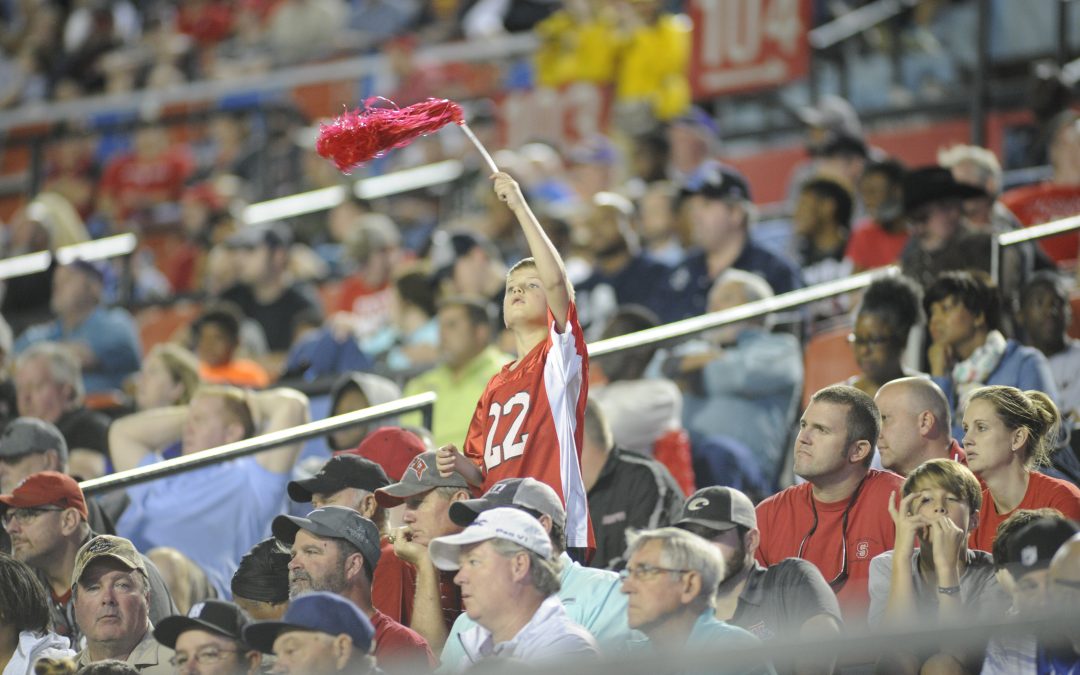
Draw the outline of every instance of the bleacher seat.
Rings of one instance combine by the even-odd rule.
[[[804,380],[803,407],[807,405],[812,394],[823,387],[842,382],[859,372],[851,346],[846,339],[852,329],[845,325],[819,333],[812,337],[807,344],[804,351]]]
[[[194,321],[200,314],[202,307],[200,303],[187,301],[182,301],[169,306],[163,307],[157,306],[148,307],[141,310],[136,314],[136,320],[139,330],[143,353],[147,354],[152,347],[156,344],[169,341],[182,329]]]

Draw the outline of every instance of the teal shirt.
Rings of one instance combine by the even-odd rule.
[[[573,561],[564,553],[559,557],[563,567],[561,578],[561,587],[557,596],[563,604],[570,619],[590,632],[595,638],[603,654],[622,651],[638,633],[631,631],[627,623],[627,598],[620,590],[621,583],[617,574],[609,571],[585,567]],[[465,654],[458,636],[476,625],[463,611],[456,620],[452,627],[442,652],[439,672],[453,672],[462,661]]]
[[[692,648],[711,649],[727,645],[735,648],[753,646],[760,644],[759,640],[747,631],[715,618],[713,609],[709,608],[699,616],[686,642],[687,646]],[[771,665],[751,667],[738,673],[738,675],[776,675]],[[652,650],[651,642],[646,636],[632,641],[629,646],[631,651],[645,651]],[[715,671],[724,675],[735,675],[734,671]]]

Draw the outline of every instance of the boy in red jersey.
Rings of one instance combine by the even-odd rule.
[[[520,222],[532,256],[518,263],[508,272],[503,306],[505,322],[516,340],[518,359],[502,368],[489,382],[473,415],[462,454],[451,444],[438,450],[438,468],[444,476],[455,470],[483,492],[502,479],[531,477],[550,485],[564,501],[567,513],[567,547],[588,548],[591,535],[585,493],[580,471],[584,410],[587,396],[588,362],[585,342],[562,259],[529,208],[517,183],[506,172],[494,174],[494,189],[500,200],[507,204]]]

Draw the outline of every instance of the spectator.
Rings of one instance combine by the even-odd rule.
[[[34,663],[40,658],[64,658],[74,655],[67,639],[52,632],[48,602],[44,589],[29,568],[25,564],[6,556],[0,556],[0,648],[0,672],[16,675],[33,675]]]
[[[435,566],[444,571],[456,571],[455,582],[461,587],[467,614],[477,625],[458,635],[464,657],[457,664],[447,664],[446,670],[456,673],[492,656],[532,663],[561,659],[589,657],[596,654],[596,640],[581,626],[571,621],[557,595],[560,585],[560,563],[554,559],[549,535],[533,516],[512,508],[500,507],[483,512],[461,533],[435,539],[430,543],[430,555]]]
[[[193,665],[198,672],[213,673],[217,675],[255,675],[260,672],[261,654],[247,646],[242,637],[243,629],[251,623],[244,611],[232,603],[216,600],[208,600],[193,607],[187,616],[178,615],[169,617],[157,625],[152,634],[157,642],[175,651],[172,663],[179,673],[189,672]]]
[[[672,434],[685,437],[683,430],[683,394],[672,380],[661,377],[645,377],[657,351],[653,345],[600,356],[593,362],[590,375],[593,379],[588,398],[599,405],[608,421],[614,443],[622,449],[642,456],[653,456],[658,442]],[[646,308],[632,305],[621,307],[608,323],[600,337],[606,339],[653,328],[659,324],[657,316]]]
[[[141,369],[135,379],[135,408],[139,411],[175,405],[187,405],[201,382],[197,358],[191,352],[179,345],[171,343],[162,343],[154,346],[143,360]]]
[[[638,237],[631,227],[633,212],[632,203],[620,195],[609,192],[597,192],[591,199],[592,206],[585,219],[586,246],[592,258],[592,271],[586,278],[575,286],[575,298],[587,337],[595,340],[621,306],[629,304],[641,306],[658,313],[665,309],[667,299],[664,295],[663,285],[655,282],[670,275],[669,268],[653,260],[641,252]]]
[[[684,504],[674,526],[711,542],[723,559],[723,572],[717,586],[715,618],[751,632],[762,641],[781,641],[791,639],[823,639],[837,636],[842,628],[840,609],[835,595],[816,567],[800,558],[787,558],[765,569],[754,558],[761,537],[753,504],[745,494],[730,487],[706,487],[691,495]],[[831,664],[800,663],[781,667],[780,671],[793,673],[832,672]]]
[[[195,352],[199,360],[199,374],[204,381],[214,384],[227,384],[258,389],[265,388],[270,382],[270,377],[264,368],[256,362],[246,358],[236,358],[236,352],[240,344],[240,337],[242,316],[239,309],[226,302],[205,310],[191,327],[195,346]]]
[[[662,318],[669,321],[699,315],[706,311],[708,294],[719,274],[730,267],[758,274],[765,279],[776,293],[784,293],[802,287],[802,282],[798,270],[792,263],[763,248],[749,237],[748,232],[754,221],[750,189],[744,177],[734,169],[717,163],[712,163],[703,168],[700,181],[683,190],[687,200],[687,213],[693,228],[693,240],[695,247],[680,266],[673,271],[669,281],[674,296]]]
[[[570,620],[584,628],[596,639],[602,651],[621,652],[632,635],[626,621],[626,598],[618,592],[619,577],[613,572],[586,567],[572,560],[565,552],[565,511],[552,487],[530,478],[502,480],[482,497],[452,504],[450,516],[457,525],[469,527],[483,511],[501,507],[515,508],[535,517],[549,534],[553,553],[558,555],[561,567],[558,597],[563,604]],[[465,656],[458,636],[477,625],[467,614],[462,614],[455,622],[442,653],[442,664],[451,668]]]
[[[440,447],[449,443],[463,444],[468,432],[468,423],[475,408],[473,401],[479,400],[488,382],[512,358],[494,346],[494,308],[486,300],[458,295],[440,302],[437,316],[439,332],[439,365],[409,380],[404,389],[406,396],[433,390],[438,396],[434,408],[432,427],[435,445]],[[403,418],[403,423],[415,423],[419,421],[419,415],[411,415]]]
[[[354,675],[373,675],[381,672],[370,655],[375,631],[370,620],[351,602],[332,593],[312,592],[292,602],[280,621],[262,621],[246,626],[243,633],[243,641],[263,653],[276,655],[274,672],[290,675],[327,675],[338,672]]]
[[[626,531],[633,529],[652,529],[671,525],[685,496],[669,470],[657,460],[627,451],[617,446],[602,409],[595,401],[588,401],[585,412],[582,458],[582,473],[595,530],[596,550],[590,563],[594,567],[606,568],[621,567],[626,547]]]
[[[292,548],[292,559],[290,563],[290,597],[293,603],[302,595],[311,591],[329,591],[352,602],[371,622],[375,630],[375,656],[382,667],[392,672],[411,672],[434,665],[435,661],[427,642],[417,633],[390,618],[371,605],[372,589],[371,580],[380,555],[378,530],[374,524],[351,509],[337,506],[327,506],[313,511],[305,518],[283,515],[274,519],[272,527],[275,537]]]
[[[845,256],[852,264],[854,273],[885,266],[897,262],[908,241],[908,229],[902,213],[903,198],[902,185],[905,168],[896,160],[887,159],[868,165],[859,181],[859,193],[869,218],[855,225],[847,244]]]
[[[982,189],[985,194],[963,201],[963,213],[975,230],[992,232],[998,234],[1020,228],[1021,224],[1016,217],[998,198],[1002,192],[1003,175],[1000,163],[992,151],[982,147],[958,144],[938,152],[938,163],[951,171],[954,179],[961,183]]]
[[[260,542],[242,557],[231,581],[232,600],[255,621],[278,620],[284,615],[289,602],[289,564],[291,556],[288,550],[272,536]]]
[[[179,550],[205,572],[221,598],[226,596],[228,583],[241,556],[264,537],[268,521],[282,509],[286,482],[300,447],[294,443],[274,450],[200,468],[127,489],[131,502],[117,524],[117,530],[146,550],[165,545]],[[118,471],[160,462],[167,447],[173,453],[177,442],[182,456],[305,423],[309,415],[306,396],[296,391],[282,388],[249,394],[219,384],[201,387],[189,405],[135,413],[115,422],[110,432],[114,463]]]
[[[1036,350],[1004,337],[999,296],[995,287],[981,276],[966,272],[948,272],[942,274],[927,291],[922,303],[929,317],[930,344],[927,353],[931,376],[946,395],[953,410],[953,437],[961,437],[962,414],[967,398],[974,390],[987,385],[1003,385],[1044,392],[1052,400],[1057,400],[1058,394],[1046,358]]]
[[[1075,535],[1062,545],[1052,559],[1049,570],[1049,581],[1051,604],[1055,609],[1067,611],[1074,607],[1078,597],[1077,593],[1080,588],[1080,537]],[[1075,626],[1067,626],[1064,637],[1071,647],[1073,662],[1070,667],[1075,667],[1080,659],[1080,640]]]
[[[244,314],[262,326],[270,352],[286,352],[294,341],[293,324],[294,318],[310,310],[321,311],[319,302],[307,287],[294,284],[287,273],[292,234],[285,225],[278,223],[246,226],[228,240],[227,245],[234,250],[238,283],[223,293],[221,298],[236,304]]]
[[[194,161],[187,148],[181,145],[172,146],[167,132],[164,128],[150,125],[137,128],[134,133],[132,150],[115,155],[104,167],[98,189],[99,193],[98,207],[116,231],[131,230],[132,219],[148,220],[154,207],[167,203],[175,203],[180,199],[186,182],[194,170]]]
[[[123,660],[144,675],[172,675],[171,659],[174,652],[153,640],[148,610],[150,589],[145,565],[130,540],[99,534],[82,546],[76,555],[71,580],[75,619],[87,645],[79,652],[77,660],[80,668],[108,659]]]
[[[850,234],[854,202],[850,189],[838,181],[828,177],[818,177],[807,181],[801,186],[793,218],[797,249],[795,259],[802,270],[803,277],[808,286],[845,277],[851,273],[851,265],[844,258]]]
[[[17,406],[17,395],[11,375],[11,357],[13,350],[13,343],[14,337],[10,326],[0,314],[0,432],[14,418],[18,415]]]
[[[988,551],[969,550],[966,539],[978,521],[982,502],[982,487],[970,470],[954,460],[930,459],[916,468],[903,483],[903,498],[896,507],[891,500],[887,506],[897,529],[894,549],[878,555],[871,561],[870,576],[871,600],[869,622],[872,627],[887,625],[906,627],[926,624],[949,626],[961,616],[997,614],[1009,606],[994,576],[993,559]],[[889,672],[922,673],[924,668],[950,668],[972,673],[977,668],[982,656],[970,650],[944,649],[933,655],[900,652],[883,655],[878,667],[886,665]]]
[[[336,416],[392,401],[401,397],[401,389],[390,380],[381,376],[368,373],[353,372],[342,374],[333,384],[330,391],[331,407],[331,416]],[[388,418],[370,424],[353,426],[330,433],[327,437],[327,443],[331,449],[338,452],[351,450],[359,445],[376,427],[393,426],[397,424],[396,418]]]
[[[331,214],[331,229],[340,220],[341,237],[348,255],[356,265],[356,269],[342,281],[335,311],[351,313],[350,320],[354,322],[353,333],[362,339],[372,337],[391,320],[391,284],[393,273],[401,258],[400,235],[394,223],[386,215],[374,213],[359,214],[346,221],[336,208]]]
[[[1025,344],[1038,350],[1046,357],[1058,394],[1058,401],[1064,417],[1074,426],[1080,423],[1080,341],[1068,336],[1072,318],[1072,310],[1069,292],[1061,275],[1052,271],[1043,271],[1032,276],[1021,291],[1018,315],[1018,323],[1024,337]]]
[[[714,618],[716,590],[724,572],[724,564],[719,552],[706,541],[683,530],[672,528],[641,531],[630,536],[627,553],[630,560],[622,573],[622,592],[629,596],[628,621],[630,627],[643,633],[645,638],[632,641],[630,649],[659,651],[726,646],[743,647],[755,645],[758,640],[744,630]],[[737,671],[748,673],[773,673],[771,666],[762,665]]]
[[[394,376],[408,375],[431,367],[437,360],[438,323],[435,317],[437,310],[434,285],[426,273],[419,271],[411,271],[398,276],[393,283],[391,323],[361,344],[362,350],[376,360],[376,368]]]
[[[937,167],[923,167],[906,172],[903,181],[903,213],[909,224],[911,236],[901,255],[901,265],[904,273],[926,288],[930,287],[939,274],[951,270],[975,269],[990,273],[990,234],[972,231],[964,216],[962,203],[966,200],[986,195],[983,189],[957,182],[948,169]]]
[[[1061,518],[1039,518],[1010,534],[1005,544],[1003,582],[1012,595],[1014,612],[1021,618],[1041,616],[1051,608],[1051,599],[1058,596],[1061,590],[1051,586],[1050,565],[1057,551],[1077,536],[1077,524]],[[1011,633],[992,638],[987,648],[982,670],[983,675],[1012,675],[1038,673],[1040,663],[1047,664],[1046,670],[1051,672],[1061,666],[1066,671],[1076,666],[1077,658],[1070,645],[1063,650],[1032,635]]]
[[[568,176],[570,184],[580,202],[584,204],[595,204],[594,199],[597,194],[614,190],[618,167],[621,163],[618,150],[611,140],[601,134],[594,134],[575,145],[568,153]]]
[[[769,493],[780,472],[786,444],[800,403],[803,375],[802,355],[797,339],[790,334],[771,332],[772,318],[767,316],[726,326],[711,332],[703,339],[678,347],[664,365],[665,374],[681,383],[684,393],[684,419],[686,427],[694,436],[696,469],[700,469],[699,484],[709,485],[723,479],[726,484]],[[708,310],[714,312],[773,297],[772,289],[762,277],[737,269],[729,269],[720,274],[710,291]]]
[[[398,481],[376,491],[375,498],[384,509],[403,505],[402,527],[392,534],[393,554],[412,565],[411,573],[402,578],[402,583],[395,586],[385,585],[378,590],[381,602],[391,607],[398,608],[403,620],[420,633],[438,650],[445,641],[447,631],[461,611],[461,596],[450,575],[439,573],[432,563],[427,548],[433,539],[459,532],[461,528],[450,519],[449,510],[453,503],[471,497],[468,485],[463,476],[456,473],[443,477],[437,470],[435,452],[425,452],[414,457]]]
[[[687,189],[702,181],[708,174],[720,149],[720,139],[719,128],[714,118],[699,107],[694,106],[670,122],[666,128],[667,139],[670,149],[669,180],[681,189]]]
[[[1038,391],[1025,392],[1013,387],[994,385],[975,390],[963,415],[964,445],[969,467],[980,479],[983,485],[982,501],[985,505],[978,524],[971,533],[969,547],[978,550],[991,550],[998,526],[1016,509],[1055,508],[1069,518],[1080,521],[1080,489],[1071,483],[1042,474],[1035,469],[1046,464],[1056,443],[1060,416],[1054,403],[1045,393]]]
[[[35,418],[56,425],[67,445],[67,472],[81,478],[93,478],[104,475],[109,457],[108,433],[109,421],[103,414],[87,409],[84,404],[83,380],[77,357],[63,345],[51,343],[41,343],[30,346],[16,361],[14,375],[20,415]]]
[[[904,352],[914,329],[922,326],[921,289],[907,277],[896,276],[878,279],[872,282],[865,292],[855,313],[854,328],[849,338],[860,374],[848,380],[848,384],[872,396],[885,384],[896,379],[918,375],[917,371],[906,368],[903,364]]]
[[[873,447],[879,435],[880,415],[871,398],[853,387],[835,385],[816,392],[801,419],[794,449],[794,473],[808,482],[780,491],[757,506],[757,518],[763,535],[757,553],[757,560],[767,567],[791,556],[805,559],[817,567],[836,593],[848,625],[859,625],[865,622],[869,599],[868,584],[870,559],[890,548],[895,538],[895,528],[886,508],[891,493],[899,491],[903,479],[895,474],[870,468]]]
[[[125,378],[139,368],[140,350],[133,319],[126,309],[118,308],[105,308],[103,299],[105,272],[98,264],[78,260],[57,269],[54,277],[51,306],[57,318],[53,321],[31,327],[24,332],[15,343],[15,351],[19,355],[35,343],[48,341],[65,343],[77,357],[82,371],[85,391],[92,393],[120,389]]]
[[[88,522],[88,505],[78,484],[67,476],[49,470],[30,476],[11,492],[0,496],[4,529],[13,541],[12,556],[30,566],[50,596],[49,608],[53,630],[70,639],[73,646],[80,644],[83,634],[73,617],[72,574],[79,549],[98,535]],[[153,622],[176,613],[177,609],[157,567],[141,553],[139,558],[147,574],[149,593],[149,617]]]
[[[160,570],[162,578],[176,606],[176,613],[184,614],[201,601],[218,597],[218,592],[212,585],[206,573],[194,562],[178,550],[167,546],[159,546],[148,551],[147,558]]]
[[[276,5],[267,22],[266,33],[269,47],[279,65],[288,65],[328,56],[341,47],[342,33],[348,22],[347,6],[341,0],[285,0]]]
[[[644,253],[660,263],[672,267],[678,266],[684,260],[685,252],[676,223],[676,204],[679,193],[673,185],[665,181],[658,181],[650,184],[640,198],[637,205],[637,225]]]
[[[869,159],[870,149],[862,136],[840,133],[825,141],[821,148],[814,175],[809,181],[822,177],[837,181],[852,192],[856,187]],[[861,203],[853,205],[853,213],[861,211]]]
[[[438,294],[441,299],[452,297],[470,297],[482,299],[501,305],[504,292],[506,269],[496,248],[482,234],[465,231],[450,231],[439,230],[432,235],[432,248],[429,256]]]
[[[1080,213],[1080,113],[1071,109],[1065,109],[1052,119],[1047,137],[1047,146],[1052,173],[1050,180],[1034,185],[1013,189],[1004,194],[1001,200],[1005,207],[1017,217],[1025,227]],[[1057,264],[1073,261],[1077,258],[1079,240],[1075,234],[1053,238],[1040,243],[1043,249]]]
[[[951,411],[943,392],[933,381],[922,377],[905,377],[890,382],[879,388],[874,400],[881,414],[881,426],[877,447],[883,468],[905,477],[925,462],[932,459],[950,459],[966,465],[967,457],[959,443],[951,434]]]

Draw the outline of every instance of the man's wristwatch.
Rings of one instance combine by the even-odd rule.
[[[960,593],[961,589],[960,585],[946,587],[938,586],[937,591],[939,594],[948,595],[956,595]]]

